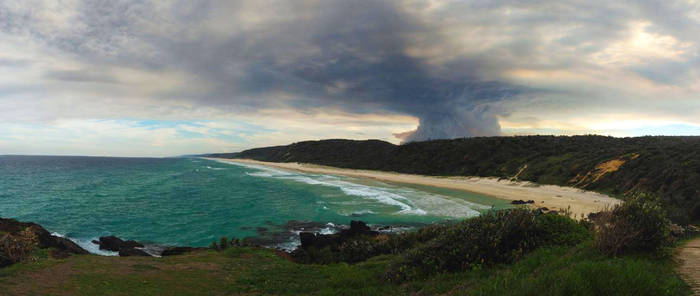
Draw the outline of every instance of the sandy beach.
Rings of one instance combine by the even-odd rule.
[[[560,210],[569,208],[577,220],[583,215],[601,210],[608,206],[612,206],[623,201],[596,192],[586,191],[577,188],[552,185],[541,185],[529,182],[518,182],[507,180],[499,180],[495,178],[469,177],[442,177],[406,174],[378,171],[346,169],[309,164],[293,163],[282,163],[264,162],[246,159],[233,159],[207,158],[213,160],[227,162],[245,163],[318,174],[325,174],[374,179],[389,182],[422,185],[468,191],[506,200],[532,200],[536,203],[529,205],[536,208],[545,207],[551,210]]]

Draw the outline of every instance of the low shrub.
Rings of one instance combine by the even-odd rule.
[[[614,256],[630,252],[644,252],[657,253],[669,245],[671,241],[670,232],[670,222],[657,198],[647,194],[639,193],[624,203],[616,206],[611,210],[602,212],[596,220],[594,235],[594,246],[603,253]]]
[[[693,221],[697,222],[700,221],[700,202],[699,202],[697,203],[696,203],[694,207],[693,207],[691,212]]]
[[[587,228],[591,226],[585,221],[576,221],[566,216],[551,214],[545,214],[537,217],[536,221],[541,237],[542,244],[561,245],[574,245],[591,238],[591,231]]]
[[[500,263],[510,263],[520,258],[526,253],[542,245],[573,245],[590,238],[589,231],[579,223],[567,217],[553,214],[543,214],[527,209],[511,209],[490,212],[478,217],[469,219],[454,225],[433,228],[429,231],[431,238],[423,242],[416,240],[416,245],[403,253],[398,261],[392,265],[386,274],[386,278],[391,281],[400,281],[443,272],[478,269]],[[420,232],[416,237],[421,237]]]
[[[6,266],[23,261],[31,253],[38,249],[38,238],[30,231],[25,230],[19,233],[19,235],[3,234],[0,238],[0,267]]]

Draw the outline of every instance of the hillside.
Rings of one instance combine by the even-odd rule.
[[[619,138],[599,136],[521,136],[516,137],[484,137],[420,142],[398,145],[376,140],[360,141],[334,139],[330,140],[299,142],[290,145],[251,149],[238,153],[214,154],[207,156],[233,158],[248,158],[262,161],[310,163],[345,168],[379,170],[415,174],[455,176],[476,176],[510,178],[546,184],[572,186],[623,197],[638,190],[659,195],[673,220],[682,224],[700,220],[700,137],[651,137]]]

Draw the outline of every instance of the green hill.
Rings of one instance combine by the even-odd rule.
[[[647,137],[621,138],[597,136],[519,136],[515,137],[485,137],[417,142],[401,145],[376,140],[360,141],[334,139],[330,140],[299,142],[290,145],[251,149],[238,153],[213,154],[208,156],[232,158],[248,158],[262,161],[310,163],[345,168],[379,170],[415,174],[455,176],[475,176],[513,178],[545,184],[571,186],[606,193],[623,198],[636,191],[652,193],[658,195],[666,207],[672,220],[682,224],[700,220],[700,137]]]

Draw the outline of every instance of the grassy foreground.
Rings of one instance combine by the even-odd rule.
[[[386,282],[382,277],[397,255],[378,256],[357,264],[338,263],[326,265],[307,265],[290,262],[272,250],[256,248],[230,248],[224,251],[204,251],[178,256],[159,258],[137,257],[105,257],[93,255],[75,255],[65,259],[51,259],[44,250],[30,260],[0,270],[0,289],[3,295],[243,295],[278,294],[349,295],[401,295],[415,293],[426,295],[442,294],[447,295],[690,295],[690,290],[674,271],[674,263],[669,259],[635,255],[612,257],[600,254],[587,242],[571,247],[541,247],[511,265],[503,265],[464,272],[438,274],[424,279],[396,284]]]

